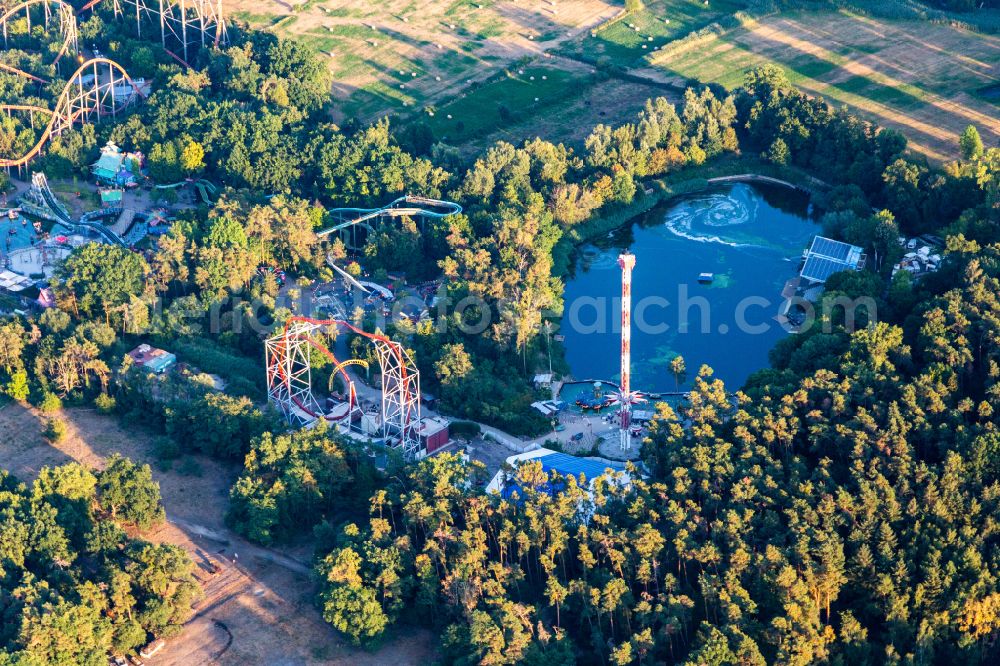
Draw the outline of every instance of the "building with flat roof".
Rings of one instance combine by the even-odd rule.
[[[438,450],[446,446],[450,440],[449,428],[450,422],[443,417],[423,417],[418,424],[416,431],[418,437],[422,448],[429,454],[433,453]]]
[[[32,279],[5,269],[0,271],[0,289],[13,293],[18,293],[33,285]]]
[[[507,466],[514,468],[529,461],[536,461],[540,463],[543,471],[550,475],[549,481],[540,489],[553,496],[565,488],[565,480],[552,478],[551,472],[563,477],[573,476],[579,482],[582,474],[587,491],[591,490],[595,480],[611,472],[625,472],[625,463],[575,456],[545,448],[541,448],[511,456],[506,459]],[[503,498],[509,498],[516,493],[519,494],[523,491],[517,481],[516,475],[502,468],[494,476],[486,488],[487,492],[499,493]]]
[[[102,189],[99,192],[102,206],[106,207],[115,208],[121,207],[123,203],[123,198],[124,192],[121,188]]]
[[[171,353],[161,349],[153,347],[147,344],[142,344],[137,347],[128,353],[136,365],[143,367],[157,374],[161,374],[167,370],[175,364],[177,360],[175,355]]]
[[[804,252],[804,263],[800,273],[801,278],[813,284],[823,284],[832,274],[847,270],[860,270],[864,268],[866,258],[863,252],[863,248],[820,236],[816,236],[813,240],[811,247]]]

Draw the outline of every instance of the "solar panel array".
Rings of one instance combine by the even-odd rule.
[[[823,257],[846,263],[853,247],[849,244],[818,236],[814,238],[810,253],[820,255]]]
[[[809,280],[817,282],[824,282],[834,273],[850,269],[849,265],[843,262],[835,261],[823,257],[813,256],[807,259],[801,272],[801,276]]]
[[[856,269],[860,258],[860,248],[849,244],[833,240],[820,236],[816,236],[806,256],[806,260],[800,274],[805,279],[816,282],[824,282],[833,274],[840,271]]]

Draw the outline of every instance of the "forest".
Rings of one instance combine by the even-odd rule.
[[[155,636],[175,636],[192,614],[191,606],[201,592],[192,574],[193,565],[184,550],[168,544],[155,545],[127,533],[147,528],[165,519],[158,486],[151,478],[151,469],[114,456],[103,471],[95,472],[75,463],[43,468],[29,487],[0,470],[0,613],[0,664],[76,664],[94,666],[107,664],[109,653],[136,652]]]
[[[962,137],[962,159],[939,168],[907,155],[906,138],[796,91],[783,71],[769,65],[749,71],[738,90],[691,85],[679,106],[654,98],[636,118],[596,127],[577,149],[536,139],[517,146],[500,141],[468,164],[419,124],[335,125],[324,120],[325,70],[303,47],[263,32],[236,32],[228,49],[202,52],[189,72],[96,14],[81,26],[85,40],[113,34],[108,51],[157,82],[150,99],[124,120],[64,133],[37,166],[51,174],[82,175],[106,139],[148,154],[153,180],[166,183],[197,173],[227,185],[218,203],[188,213],[147,253],[91,243],[72,254],[59,269],[56,308],[0,322],[0,383],[6,400],[31,402],[47,420],[46,437],[62,436],[61,405],[84,405],[153,430],[165,465],[196,452],[243,465],[228,502],[227,524],[256,543],[311,545],[323,618],[357,645],[370,648],[418,624],[437,632],[445,664],[990,664],[1000,632],[1000,440],[995,412],[1000,408],[1000,148],[984,146],[972,125]],[[546,355],[542,326],[562,313],[562,284],[576,243],[672,195],[704,187],[705,177],[729,168],[766,170],[797,182],[823,181],[816,194],[825,234],[863,246],[878,261],[866,272],[831,279],[826,297],[872,297],[879,316],[850,331],[840,318],[783,340],[744,387],[725,387],[703,366],[683,408],[660,408],[631,479],[602,478],[592,493],[572,477],[555,497],[542,491],[548,478],[536,463],[513,470],[523,494],[510,500],[485,494],[483,469],[451,453],[379,472],[359,447],[325,429],[287,433],[263,400],[261,336],[245,319],[276,325],[288,317],[273,278],[255,278],[254,267],[270,261],[303,281],[332,278],[323,262],[326,250],[376,271],[400,271],[419,279],[444,275],[446,304],[477,295],[496,316],[481,335],[398,322],[385,331],[414,351],[427,387],[441,397],[443,411],[524,435],[545,431],[547,422],[528,408],[537,397],[528,380]],[[1,472],[0,664],[92,664],[179,630],[197,593],[186,554],[126,535],[164,519],[151,471],[118,458],[101,472],[74,465],[42,470],[30,487]],[[315,238],[330,207],[380,205],[406,192],[459,200],[465,212],[422,229],[410,221],[374,235],[356,258],[336,241],[325,247]],[[890,277],[900,234],[934,233],[948,240],[942,270],[915,283],[905,271]],[[121,359],[140,340],[173,349],[200,372],[157,379]],[[29,130],[2,117],[0,148],[29,141]],[[0,71],[0,89],[29,98],[16,79]],[[228,391],[214,392],[205,372],[224,376]],[[445,318],[478,315],[447,308]]]

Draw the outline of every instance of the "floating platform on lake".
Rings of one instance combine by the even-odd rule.
[[[714,273],[708,272],[704,272],[699,274],[698,278],[698,282],[705,284],[712,283],[714,279]]]

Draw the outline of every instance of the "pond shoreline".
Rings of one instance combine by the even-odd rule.
[[[708,179],[708,183],[713,184],[733,182],[740,182],[763,183],[784,186],[811,196],[815,193],[813,190],[787,181],[772,177],[759,174],[749,173],[718,177]]]
[[[671,174],[638,183],[639,189],[632,201],[593,217],[565,231],[553,250],[553,277],[566,278],[571,272],[579,247],[631,223],[657,206],[715,185],[730,182],[757,182],[783,186],[812,196],[830,187],[827,183],[801,170],[791,167],[775,165],[758,159],[744,156],[726,156],[717,161],[679,171],[672,175],[687,175],[686,178],[672,182]],[[767,170],[775,174],[767,176]]]
[[[765,311],[759,308],[773,306],[780,283],[794,267],[788,263],[818,230],[810,213],[808,190],[786,180],[742,171],[724,176],[687,181],[692,186],[663,199],[647,194],[644,201],[661,203],[639,219],[629,215],[625,230],[606,238],[600,236],[578,248],[573,272],[567,274],[564,293],[566,309],[560,321],[568,372],[563,381],[582,377],[604,377],[606,382],[618,374],[610,352],[619,344],[605,322],[616,321],[612,304],[618,289],[619,272],[614,260],[621,246],[631,248],[645,268],[642,278],[633,285],[633,297],[654,313],[645,330],[640,327],[633,338],[633,379],[650,391],[666,394],[676,387],[661,377],[669,357],[680,355],[693,362],[692,368],[708,362],[730,386],[739,386],[754,371],[767,366],[767,354],[782,334],[774,323],[760,324]],[[716,277],[714,284],[690,286],[699,272],[712,271]],[[689,336],[686,326],[689,320],[702,327]]]

